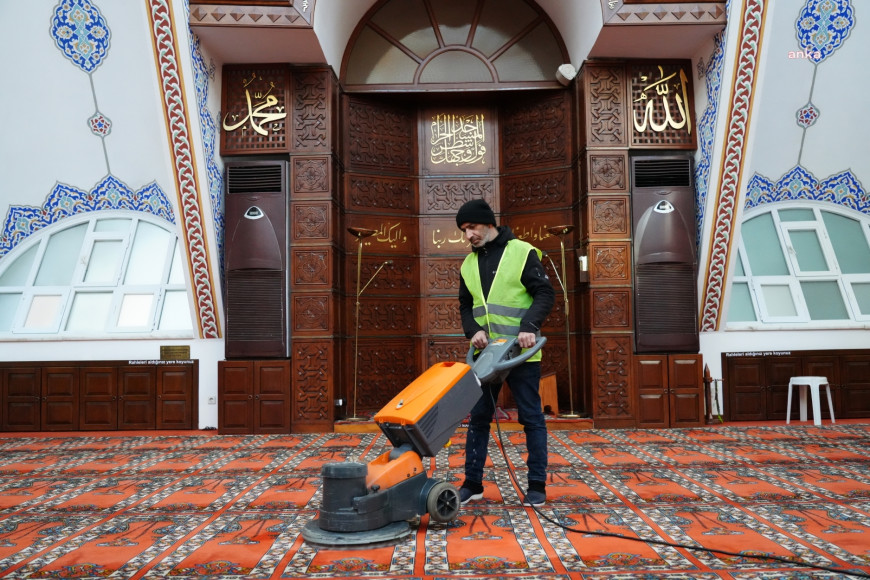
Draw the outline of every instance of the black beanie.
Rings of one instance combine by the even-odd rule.
[[[460,207],[456,216],[457,227],[461,228],[462,224],[467,223],[496,225],[495,216],[493,211],[484,199],[474,199],[467,202]]]

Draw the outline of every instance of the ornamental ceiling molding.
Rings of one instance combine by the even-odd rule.
[[[627,4],[622,0],[601,0],[605,26],[620,25],[691,24],[715,24],[724,25],[726,21],[726,1],[707,3],[682,2],[667,2],[656,4]]]
[[[311,17],[315,0],[291,0],[283,6],[259,6],[193,3],[190,8],[190,18],[189,22],[191,26],[258,27],[291,28],[311,28]]]

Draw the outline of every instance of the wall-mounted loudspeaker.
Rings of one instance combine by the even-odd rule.
[[[283,161],[253,161],[226,164],[227,177],[225,258],[226,290],[226,325],[225,358],[289,358],[289,297],[287,249],[288,245],[288,187],[287,164]]]
[[[631,165],[632,183],[631,196],[633,228],[635,344],[637,353],[660,353],[699,352],[697,289],[697,253],[695,239],[695,211],[692,158],[685,155],[632,156]]]

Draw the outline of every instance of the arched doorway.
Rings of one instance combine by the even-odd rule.
[[[353,34],[341,70],[341,227],[344,236],[342,374],[335,385],[358,410],[377,410],[430,365],[443,360],[464,360],[468,346],[461,329],[457,297],[460,264],[468,248],[455,224],[455,212],[468,199],[484,198],[492,205],[501,224],[509,225],[519,237],[558,257],[559,239],[547,233],[547,227],[577,222],[578,179],[576,93],[555,81],[555,71],[568,57],[548,17],[533,2],[386,0],[375,5]],[[577,352],[568,353],[564,307],[560,300],[543,329],[549,340],[543,373],[556,372],[563,402],[568,400],[567,360]],[[565,239],[569,263],[573,263],[577,239]],[[560,266],[545,258],[557,291],[561,294],[553,268]]]

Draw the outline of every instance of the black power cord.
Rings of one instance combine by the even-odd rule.
[[[770,554],[759,554],[743,553],[668,542],[663,540],[654,540],[632,537],[614,533],[588,530],[568,526],[543,513],[537,506],[531,505],[535,512],[545,520],[569,532],[615,538],[656,545],[737,557],[742,558],[750,558],[768,561],[774,561],[797,566],[838,573],[859,578],[870,578],[870,574],[848,571],[841,568],[814,564],[800,560],[791,559]],[[495,400],[491,389],[487,389],[495,411],[494,415],[501,451],[510,477],[517,489],[522,489],[512,468],[511,463],[506,453]]]

